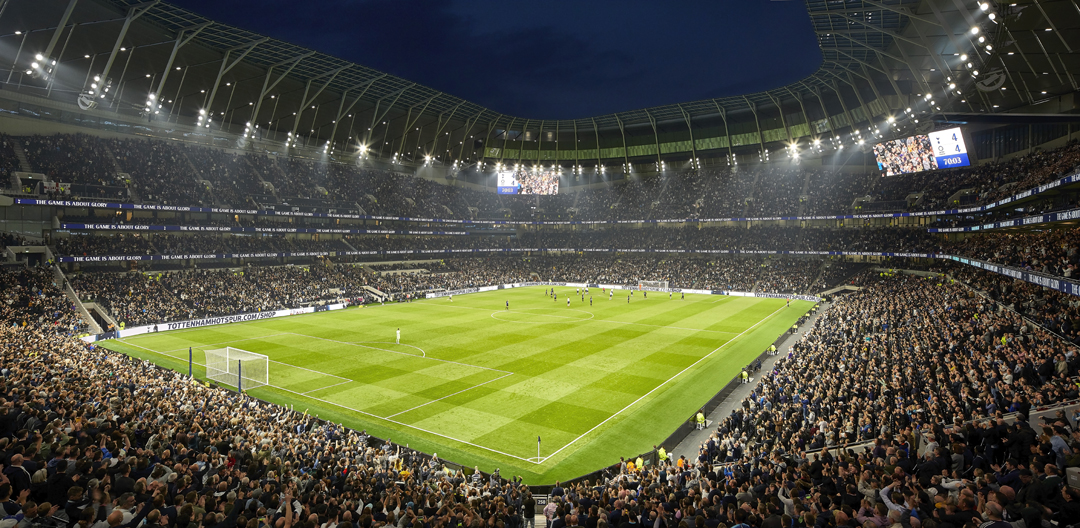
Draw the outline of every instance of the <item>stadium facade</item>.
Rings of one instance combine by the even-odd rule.
[[[220,23],[162,1],[110,0],[60,0],[41,3],[6,2],[0,21],[6,59],[5,114],[33,115],[70,124],[164,136],[266,152],[348,160],[357,157],[411,167],[430,163],[466,177],[510,165],[553,167],[573,176],[573,184],[600,181],[634,172],[787,159],[794,155],[828,164],[868,163],[866,148],[878,139],[924,133],[943,123],[965,122],[982,133],[973,147],[981,158],[998,158],[1019,141],[1038,145],[1070,121],[1080,62],[1073,48],[1080,42],[1080,14],[1073,0],[1034,0],[1020,3],[947,0],[807,0],[806,7],[824,59],[816,73],[789,85],[738,96],[694,101],[571,120],[548,120],[541,116],[512,116],[361,65]],[[1032,130],[992,132],[1003,124],[1041,125]]]

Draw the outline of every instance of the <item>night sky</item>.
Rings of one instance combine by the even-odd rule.
[[[477,103],[501,113],[534,119],[571,119],[713,97],[736,95],[782,86],[815,72],[822,59],[803,1],[719,0],[708,2],[621,0],[549,0],[537,2],[476,0],[325,0],[301,2],[294,0],[168,0],[209,18],[365,65]]]

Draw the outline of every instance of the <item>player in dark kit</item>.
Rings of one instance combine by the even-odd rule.
[[[508,312],[509,308],[509,303],[507,299],[506,301],[506,309]]]

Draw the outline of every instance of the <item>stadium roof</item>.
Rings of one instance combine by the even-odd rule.
[[[300,144],[346,150],[362,145],[376,155],[414,161],[427,154],[441,161],[491,159],[585,164],[695,158],[703,151],[723,156],[737,150],[762,152],[802,140],[853,141],[855,137],[910,133],[943,113],[991,113],[1023,108],[1078,89],[1075,73],[1080,71],[1080,8],[1075,0],[1019,0],[1015,3],[963,0],[806,0],[808,14],[822,50],[823,62],[815,73],[790,85],[738,96],[694,101],[571,120],[546,120],[541,116],[512,116],[368,67],[217,22],[160,0],[48,0],[7,4],[0,18],[0,46],[6,63],[15,65],[7,87],[70,102],[92,89],[94,74],[111,81],[111,94],[93,93],[98,108],[194,125],[205,110],[213,127],[281,143],[298,136]],[[26,74],[38,53],[58,60],[55,72]],[[161,106],[148,116],[147,103]]]

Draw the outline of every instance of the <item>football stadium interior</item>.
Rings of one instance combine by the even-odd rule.
[[[807,21],[820,49],[822,63],[807,77],[762,91],[570,119],[511,115],[380,70],[227,24],[162,0],[0,0],[0,528],[116,528],[158,524],[172,528],[535,528],[684,528],[965,527],[1022,528],[1080,525],[1080,0],[804,0]]]

